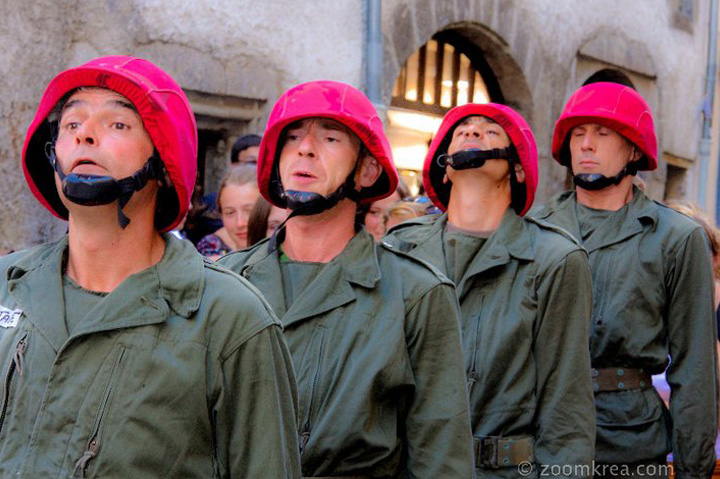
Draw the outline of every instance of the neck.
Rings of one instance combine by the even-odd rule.
[[[632,176],[627,176],[617,185],[612,185],[597,191],[586,190],[576,186],[576,194],[577,200],[581,205],[600,210],[617,211],[627,204],[632,200],[633,190]]]
[[[99,207],[83,207],[77,214],[73,214],[74,207],[70,213],[68,238],[69,242],[67,274],[82,287],[93,291],[110,292],[131,275],[139,272],[159,262],[165,250],[165,241],[154,227],[153,216],[154,209],[145,208],[144,211],[128,212],[131,222],[125,230],[120,227],[117,220],[117,206],[115,204]]]
[[[345,199],[329,210],[316,215],[300,216],[294,217],[288,221],[285,227],[286,232],[285,239],[282,246],[285,253],[289,258],[296,261],[327,263],[340,254],[355,234],[355,212],[357,208],[356,204],[350,200]]]
[[[448,222],[452,225],[468,231],[490,231],[498,229],[505,213],[511,204],[511,197],[510,184],[508,180],[498,183],[484,177],[477,176],[472,178],[457,178],[452,185],[448,207]]]

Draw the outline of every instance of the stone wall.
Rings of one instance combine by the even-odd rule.
[[[208,150],[206,184],[212,190],[225,164],[231,142],[241,133],[261,131],[274,101],[284,90],[300,82],[317,79],[335,79],[364,87],[365,4],[363,0],[274,1],[226,0],[205,1],[187,0],[7,0],[0,5],[3,81],[0,92],[0,170],[7,186],[0,191],[0,245],[19,248],[51,239],[64,232],[64,223],[53,219],[30,195],[21,172],[21,152],[25,133],[45,86],[56,72],[102,54],[130,54],[144,56],[169,71],[188,92],[201,128],[218,132],[220,140]],[[701,102],[707,35],[707,2],[695,2],[690,16],[678,13],[679,0],[383,0],[382,9],[384,48],[383,98],[388,102],[395,79],[405,59],[437,32],[452,27],[482,48],[499,79],[506,99],[526,116],[535,130],[541,161],[539,201],[564,187],[567,173],[550,159],[549,147],[554,123],[567,97],[584,79],[591,65],[617,65],[631,72],[654,107],[662,153],[689,161],[688,191],[694,191]],[[656,173],[646,176],[651,194],[659,199],[664,195],[665,163]]]

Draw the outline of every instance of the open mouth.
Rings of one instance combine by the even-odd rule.
[[[299,177],[302,178],[307,178],[311,179],[316,177],[315,176],[308,172],[304,171],[296,171],[293,176]]]
[[[77,168],[78,167],[86,165],[97,166],[97,163],[89,159],[79,159],[74,163],[72,168],[73,170]]]

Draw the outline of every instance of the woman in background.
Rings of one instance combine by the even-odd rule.
[[[220,229],[204,237],[197,245],[198,251],[203,255],[213,260],[233,251],[248,247],[248,223],[251,212],[259,196],[257,184],[257,170],[255,164],[240,164],[229,169],[222,180],[218,196],[218,209],[220,213],[223,225]]]

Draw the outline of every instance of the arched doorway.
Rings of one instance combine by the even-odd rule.
[[[400,173],[414,195],[421,191],[421,170],[428,146],[438,128],[443,117],[451,108],[468,103],[504,102],[504,98],[498,81],[481,50],[474,44],[453,30],[445,30],[436,34],[409,57],[401,69],[394,85],[388,116],[387,134],[392,146],[394,159]]]

